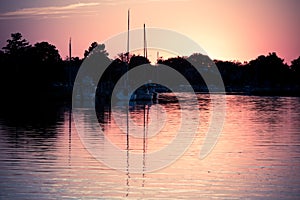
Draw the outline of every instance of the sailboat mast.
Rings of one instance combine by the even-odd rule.
[[[69,60],[71,63],[71,38],[70,36],[69,43]]]
[[[146,34],[146,28],[144,23],[144,57],[147,58],[147,47]]]
[[[128,9],[128,26],[127,41],[127,61],[129,61],[129,40],[130,36],[129,38],[130,26],[130,9]]]
[[[68,155],[69,153],[68,160],[69,165],[70,165],[71,157],[71,149],[72,133],[72,125],[71,121],[72,117],[72,109],[70,106],[69,111],[69,150]],[[71,78],[72,76],[71,69],[72,66],[71,59],[72,61],[71,48],[72,50],[71,45],[71,38],[70,36],[69,43],[69,71],[68,69],[69,75],[69,88],[73,87],[72,86],[72,82]]]
[[[72,49],[71,42],[71,38],[70,36],[69,43],[69,86],[71,86],[71,66],[72,54],[71,56]]]

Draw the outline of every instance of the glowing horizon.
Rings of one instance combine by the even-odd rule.
[[[127,8],[131,9],[131,29],[141,28],[145,22],[146,26],[172,30],[187,36],[199,44],[208,54],[212,59],[248,61],[256,58],[260,55],[265,55],[272,51],[289,63],[300,56],[300,29],[297,22],[300,16],[297,10],[300,6],[300,2],[295,0],[280,1],[282,0],[243,1],[231,0],[227,1],[221,0],[216,3],[205,0],[198,1],[194,0],[168,0],[158,1],[148,0],[142,2],[135,0],[129,2],[112,0],[83,0],[79,2],[74,0],[67,0],[63,2],[58,0],[37,2],[29,0],[16,4],[17,0],[1,3],[0,16],[0,47],[6,46],[6,40],[10,38],[10,33],[21,32],[24,38],[32,44],[43,41],[47,41],[57,47],[64,60],[68,54],[68,46],[69,38],[72,37],[73,56],[82,58],[84,52],[94,41],[102,43],[111,37],[127,30]]]

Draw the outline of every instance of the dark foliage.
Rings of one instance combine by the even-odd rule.
[[[148,59],[142,56],[119,54],[120,57],[112,61],[108,58],[108,53],[105,49],[105,45],[93,42],[84,53],[84,59],[82,59],[74,57],[63,60],[55,46],[47,42],[39,42],[33,45],[29,44],[27,40],[22,37],[21,33],[12,33],[11,38],[7,40],[7,44],[0,51],[0,81],[2,94],[1,100],[11,101],[28,100],[30,101],[42,98],[48,95],[63,99],[70,97],[71,89],[78,71],[83,61],[95,63],[99,55],[105,62],[110,64],[97,84],[97,95],[110,95],[117,81],[129,70],[140,65],[150,63]],[[239,92],[253,94],[290,95],[295,95],[299,96],[300,86],[300,57],[292,61],[290,66],[284,63],[284,60],[280,58],[275,53],[271,53],[266,56],[262,55],[249,62],[242,63],[234,61],[224,61],[216,60],[212,61],[208,56],[200,54],[194,54],[188,57],[180,57],[170,58],[166,60],[160,58],[157,63],[169,66],[181,73],[189,82],[193,87],[195,91],[207,92],[207,86],[202,75],[213,77],[220,73],[224,82],[227,92]],[[100,77],[92,77],[97,81]],[[134,81],[134,77],[130,77],[130,81]],[[103,67],[100,62],[98,67]],[[215,64],[217,68],[212,67]]]

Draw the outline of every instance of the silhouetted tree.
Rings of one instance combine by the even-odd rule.
[[[112,69],[110,69],[111,60],[108,58],[108,54],[105,48],[105,44],[98,44],[97,42],[93,42],[88,49],[88,50],[85,51],[84,56],[84,65],[88,67],[82,70],[86,70],[88,72],[86,78],[89,79],[91,84],[96,85],[98,86],[97,91],[97,95],[101,94],[106,91],[104,90],[109,90],[110,92],[110,87],[108,87],[111,78],[112,73]],[[98,67],[104,69],[105,67],[105,70],[103,74],[99,74],[99,70],[96,70]],[[93,73],[90,73],[92,69]]]
[[[268,54],[270,55],[266,56],[262,55],[260,56],[256,59],[249,62],[249,65],[254,68],[255,74],[255,80],[259,86],[269,87],[272,86],[279,85],[285,82],[286,78],[285,76],[289,75],[288,74],[288,66],[282,62],[284,61],[284,60],[280,58],[274,52]]]
[[[300,56],[296,59],[294,59],[291,63],[291,67],[290,67],[294,75],[295,82],[298,86],[299,88],[300,86]]]
[[[199,91],[201,86],[201,91],[206,90],[205,84],[203,79],[199,72],[197,70],[188,60],[188,58],[184,57],[179,57],[179,56],[175,58],[170,58],[166,60],[160,61],[162,65],[163,64],[169,66],[176,70],[184,76],[189,82],[193,87],[193,88],[195,91]],[[174,85],[174,87],[177,87],[179,85]],[[176,82],[175,80],[174,84]],[[197,68],[199,67],[198,65]]]
[[[14,82],[18,81],[18,73],[21,68],[21,64],[22,66],[26,65],[26,61],[28,60],[27,55],[28,51],[31,47],[31,46],[27,40],[22,38],[22,37],[21,33],[12,33],[11,35],[11,39],[7,39],[7,45],[1,49],[5,50],[4,51],[4,55],[5,54],[3,57],[5,61],[4,65],[6,69],[7,80],[6,81],[10,82]]]
[[[216,60],[214,61],[222,77],[224,83],[228,92],[233,91],[241,91],[245,86],[249,86],[252,82],[253,76],[250,70],[249,71],[249,67],[246,62],[243,64],[237,61],[224,61]]]
[[[145,64],[149,64],[150,63],[149,59],[146,58],[142,56],[137,55],[139,56],[134,55],[132,56],[131,56],[129,64],[129,69],[131,69],[137,66]]]
[[[0,68],[1,69],[3,69],[5,64],[5,59],[6,55],[5,54],[1,49],[0,51],[0,66],[3,66],[1,67]]]
[[[33,49],[36,59],[40,61],[41,62],[52,64],[54,64],[58,62],[62,61],[61,57],[59,54],[59,52],[54,45],[50,44],[47,42],[41,42],[35,44]]]
[[[291,60],[291,67],[290,67],[292,71],[298,74],[300,73],[300,55],[298,58],[293,60],[292,62]]]
[[[22,38],[21,33],[11,33],[11,39],[8,39],[6,46],[2,48],[4,50],[2,58],[1,71],[1,90],[3,94],[1,99],[5,99],[14,96],[18,93],[23,82],[21,79],[24,77],[24,74],[22,73],[23,69],[29,66],[27,61],[29,60],[27,55],[29,50],[31,46],[27,40]]]
[[[6,84],[8,73],[7,66],[6,55],[1,49],[0,52],[0,89],[4,90],[3,89],[4,84]]]
[[[29,50],[30,54],[29,55],[31,59],[30,68],[29,66],[31,75],[29,73],[28,76],[33,76],[32,79],[37,84],[43,87],[47,87],[51,86],[54,82],[63,81],[64,70],[62,66],[62,60],[58,50],[57,49],[54,45],[50,44],[47,42],[38,42]]]
[[[213,62],[207,55],[204,55],[200,53],[195,53],[193,54],[187,58],[188,61],[192,63],[198,63],[196,64],[200,67],[210,67],[215,64]]]
[[[90,56],[88,55],[92,53],[94,54],[108,56],[108,54],[106,50],[105,49],[105,44],[98,44],[97,42],[93,42],[88,49],[89,50],[85,50],[84,54],[84,58],[87,58],[85,57]]]
[[[21,38],[23,37],[21,33],[12,33],[11,35],[11,39],[8,39],[7,41],[7,45],[1,49],[4,49],[5,53],[12,56],[17,57],[18,57],[27,51],[31,46],[27,40]]]

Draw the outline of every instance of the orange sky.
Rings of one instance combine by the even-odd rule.
[[[47,41],[55,45],[64,59],[67,55],[69,37],[72,36],[73,46],[73,56],[83,57],[83,53],[93,41],[101,42],[116,34],[127,30],[127,8],[131,9],[131,28],[142,28],[143,22],[149,27],[154,27],[170,29],[183,34],[195,41],[207,52],[210,57],[225,60],[234,60],[247,61],[255,58],[259,55],[274,51],[287,62],[300,56],[300,29],[298,20],[300,15],[296,8],[300,8],[300,1],[294,0],[221,0],[217,1],[205,0],[147,0],[143,1],[135,0],[126,1],[108,0],[67,0],[63,1],[55,0],[38,1],[34,0],[22,0],[21,4],[16,0],[1,2],[0,17],[0,46],[3,47],[12,32],[21,32],[25,38],[33,44],[39,41]]]

